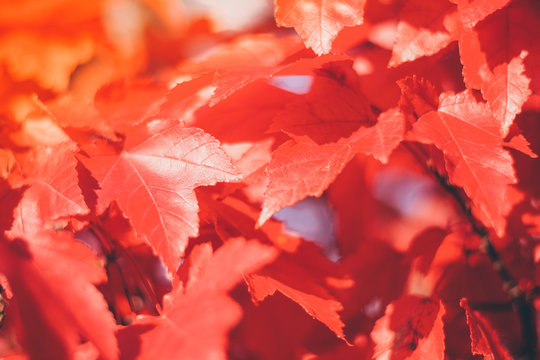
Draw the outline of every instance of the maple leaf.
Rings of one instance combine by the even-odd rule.
[[[205,57],[196,61],[187,61],[180,66],[180,71],[193,74],[210,72],[247,71],[251,69],[268,69],[276,66],[281,63],[289,56],[302,49],[302,44],[298,41],[297,37],[291,36],[279,37],[273,34],[266,33],[264,34],[248,34],[235,38],[232,42],[223,44],[212,51]]]
[[[384,316],[377,321],[371,333],[371,337],[375,344],[374,359],[381,359],[421,359],[430,358],[443,360],[445,353],[444,334],[442,318],[445,312],[444,307],[441,302],[428,298],[417,297],[412,295],[405,295],[388,305]]]
[[[115,138],[115,131],[120,132],[125,128],[140,123],[147,119],[156,117],[168,91],[165,84],[146,79],[139,79],[135,81],[121,79],[106,83],[93,93],[86,89],[72,92],[46,105],[57,121],[63,128],[88,129],[95,131],[101,135],[110,138]],[[175,118],[164,114],[159,114],[163,118]]]
[[[506,136],[513,121],[516,115],[520,113],[523,106],[526,101],[531,94],[531,91],[529,87],[530,79],[524,75],[525,70],[523,62],[528,52],[523,51],[520,55],[514,58],[507,64],[501,64],[494,69],[492,76],[482,82],[481,89],[483,95],[490,107],[495,118],[501,122],[500,129],[502,136]]]
[[[356,153],[370,154],[382,162],[387,161],[389,155],[402,139],[404,128],[404,115],[397,109],[391,109],[379,115],[377,124],[369,128],[360,128],[348,138],[341,139],[337,142],[318,145],[305,137],[296,137],[280,146],[272,155],[272,160],[268,166],[266,172],[269,182],[265,195],[262,212],[257,223],[260,227],[273,213],[284,207],[291,205],[308,196],[320,196]]]
[[[209,99],[205,92],[211,85],[214,74],[210,72],[202,75],[196,78],[176,84],[168,93],[164,102],[160,106],[159,113],[154,117],[161,119],[174,119],[178,117],[178,114],[184,114],[184,118],[188,118],[189,114],[200,107],[204,103]]]
[[[479,22],[494,12],[508,5],[512,1],[510,0],[457,0],[458,10],[458,14],[459,18],[463,24],[467,28],[472,28]]]
[[[25,351],[33,358],[71,359],[82,338],[89,340],[96,346],[104,359],[117,359],[117,346],[114,334],[116,327],[115,323],[102,296],[92,284],[104,280],[105,276],[103,269],[98,267],[95,255],[84,245],[77,242],[67,233],[42,233],[35,235],[30,241],[18,240],[11,241],[4,238],[0,240],[1,254],[0,271],[7,277],[13,296],[10,303],[15,311],[11,314],[16,317],[19,340]]]
[[[399,108],[391,108],[379,114],[376,125],[369,128],[360,129],[351,137],[352,147],[355,153],[362,153],[367,155],[371,155],[382,163],[386,164],[392,152],[399,144],[403,138],[405,127],[405,117]]]
[[[258,208],[247,203],[241,199],[229,196],[224,199],[220,198],[220,194],[215,194],[202,188],[197,190],[197,197],[201,208],[200,217],[213,226],[217,235],[224,241],[235,236],[243,236],[247,238],[256,238],[264,242],[273,243],[275,247],[288,252],[294,252],[299,246],[301,239],[293,234],[290,234],[284,230],[284,226],[280,222],[271,220],[267,221],[263,226],[256,228],[256,222],[260,212]]]
[[[536,356],[534,321],[519,316],[499,275],[506,269],[526,291],[533,291],[540,269],[534,237],[538,235],[538,174],[540,81],[540,8],[536,0],[411,0],[389,1],[343,0],[275,0],[274,19],[280,30],[264,16],[240,32],[217,32],[221,22],[216,7],[179,6],[175,0],[99,1],[77,4],[65,0],[0,2],[0,98],[0,229],[8,238],[0,238],[0,358],[159,359],[292,358],[345,359],[366,358],[411,359]],[[329,246],[342,256],[336,263],[325,258],[318,247],[287,231],[284,224],[270,218],[277,211],[309,196],[325,195],[316,204],[330,205],[337,224],[324,228],[336,236]],[[484,224],[504,265],[483,253],[475,220]],[[270,10],[268,0],[255,0],[252,5]],[[437,171],[437,183],[421,165]],[[494,306],[498,312],[480,312],[480,308]],[[397,148],[402,140],[418,142]],[[429,299],[408,293],[434,294]],[[454,196],[468,216],[458,211]],[[525,305],[539,308],[527,297]]]
[[[165,84],[157,83],[147,79],[142,79],[138,81],[128,82],[124,80],[117,80],[104,85],[97,91],[94,97],[94,106],[99,113],[105,120],[107,124],[118,131],[122,127],[143,122],[147,118],[157,112],[157,108],[161,103],[167,91]]]
[[[263,224],[273,213],[282,208],[293,204],[307,196],[320,196],[356,153],[360,152],[372,155],[382,162],[386,162],[391,152],[400,143],[404,130],[404,118],[398,109],[391,109],[379,115],[376,125],[369,127],[360,127],[360,125],[372,125],[374,116],[367,102],[358,88],[358,77],[350,67],[350,61],[330,63],[318,71],[317,81],[306,98],[293,103],[287,110],[277,116],[271,128],[275,130],[280,129],[291,134],[293,139],[280,146],[273,154],[272,159],[266,170],[269,181],[258,225]],[[315,144],[311,139],[324,144]],[[324,106],[319,107],[321,101]],[[327,102],[328,98],[334,101]]]
[[[484,71],[492,71],[497,66],[505,63],[509,64],[511,60],[518,56],[524,51],[529,54],[525,65],[529,77],[533,80],[531,85],[533,91],[537,91],[538,71],[533,65],[539,56],[540,47],[536,42],[539,32],[537,24],[540,13],[536,3],[528,0],[513,1],[510,5],[495,12],[476,25],[474,29],[464,32],[459,41],[460,53],[464,67],[464,78],[468,85],[474,88],[479,88],[478,79],[485,76]]]
[[[429,80],[438,90],[436,95],[438,96],[440,89],[457,92],[462,91],[464,87],[461,72],[461,65],[457,45],[451,45],[431,56],[422,57],[410,62],[406,62],[396,67],[390,68],[387,65],[392,55],[390,51],[376,47],[367,48],[355,59],[355,67],[360,76],[362,90],[372,105],[382,110],[396,106],[400,98],[400,89],[395,83],[407,76],[415,76]]]
[[[231,143],[240,142],[251,142],[270,137],[266,132],[274,117],[285,108],[285,105],[299,96],[275,87],[263,82],[256,82],[238,91],[223,101],[211,107],[203,107],[195,113],[196,120],[193,125],[200,128],[218,138],[223,142]],[[252,121],[255,117],[258,121]]]
[[[163,259],[170,272],[174,272],[186,246],[188,237],[198,235],[198,207],[194,191],[195,187],[214,184],[219,181],[231,181],[238,180],[237,172],[226,155],[219,147],[218,141],[201,130],[194,128],[186,128],[181,125],[170,126],[152,122],[147,125],[146,132],[141,135],[142,129],[135,129],[127,135],[127,142],[121,152],[93,148],[94,155],[81,159],[102,187],[98,191],[98,210],[103,210],[113,201],[117,201],[122,209],[131,220],[137,232],[146,236],[148,241]]]
[[[212,75],[212,84],[216,87],[210,99],[209,105],[213,106],[224,100],[240,89],[259,79],[269,77],[281,68],[281,64],[294,54],[305,48],[296,36],[279,37],[273,34],[250,34],[238,38],[227,44],[219,46],[206,57],[195,62],[189,61],[181,65],[180,70],[189,75],[193,74],[206,73]]]
[[[437,91],[433,85],[427,80],[413,76],[402,79],[397,82],[401,90],[401,96],[399,104],[405,113],[410,114],[414,114],[417,119],[426,113],[438,107],[439,103],[439,96]]]
[[[281,130],[289,134],[306,135],[319,144],[336,141],[349,136],[361,126],[369,126],[374,124],[376,120],[366,99],[359,87],[358,75],[352,68],[352,61],[330,62],[320,69],[315,70],[315,79],[308,94],[287,106],[287,110],[281,113],[275,118],[270,130],[277,131]]]
[[[504,233],[505,225],[505,217],[513,203],[507,190],[507,186],[516,182],[511,156],[502,147],[502,141],[500,137],[496,120],[492,117],[485,103],[478,103],[470,92],[466,91],[458,94],[444,93],[440,95],[438,108],[424,114],[414,125],[411,134],[411,139],[424,143],[433,144],[445,154],[446,166],[451,182],[462,187],[479,210],[482,221],[496,230],[498,234]]]
[[[293,204],[309,195],[317,197],[321,195],[347,163],[354,155],[348,145],[336,144],[332,143],[320,145],[308,141],[300,142],[290,140],[278,148],[272,155],[272,160],[266,170],[269,181],[263,204],[263,209],[257,223],[260,226],[277,211],[282,208]]]
[[[339,275],[336,270],[336,266],[322,255],[319,248],[308,243],[305,243],[292,254],[284,253],[272,263],[256,273],[245,276],[254,302],[258,303],[278,291],[286,296],[299,305],[310,315],[324,324],[340,338],[346,341],[343,329],[344,325],[338,312],[344,309],[342,304],[331,295],[325,282],[330,277],[337,279]],[[351,280],[345,279],[346,286],[351,286]]]
[[[500,123],[500,134],[506,137],[516,115],[520,113],[523,105],[531,94],[530,86],[530,79],[524,74],[525,70],[523,62],[527,55],[527,51],[523,51],[517,56],[508,61],[510,63],[503,63],[494,68],[493,71],[489,68],[485,54],[479,50],[480,44],[476,34],[471,31],[464,35],[460,41],[460,51],[464,64],[463,72],[465,80],[469,87],[481,90],[484,98],[488,103],[495,117]]]
[[[389,66],[394,67],[399,65],[404,62],[411,61],[423,56],[427,56],[435,54],[456,39],[456,33],[460,25],[457,16],[456,5],[446,0],[425,1],[419,0],[412,0],[405,3],[399,16],[400,20],[398,24],[396,39],[392,51],[392,58],[390,59]]]
[[[513,359],[508,352],[501,344],[497,334],[491,327],[484,317],[471,309],[466,298],[460,300],[460,306],[465,309],[467,321],[470,329],[471,345],[472,353],[476,355],[483,355],[484,359],[505,360]]]
[[[160,317],[139,316],[134,323],[119,332],[120,348],[124,344],[128,349],[133,341],[140,341],[140,352],[133,358],[140,359],[182,358],[191,359],[226,359],[227,332],[241,319],[241,308],[226,293],[241,280],[242,276],[273,260],[276,255],[275,249],[261,244],[256,241],[246,241],[241,238],[229,240],[213,254],[210,244],[203,244],[196,247],[181,268],[188,267],[183,277],[183,285],[176,288],[172,293],[165,296],[163,312]]]
[[[88,212],[81,190],[78,185],[78,179],[76,169],[77,160],[74,155],[76,147],[72,142],[58,144],[57,146],[41,147],[25,154],[20,164],[23,175],[26,179],[20,182],[29,188],[25,192],[21,201],[15,210],[15,220],[10,233],[15,236],[40,232],[44,226],[52,228],[52,221],[65,217],[84,214]]]
[[[463,65],[463,75],[465,82],[469,88],[480,89],[497,119],[501,124],[501,133],[506,137],[510,126],[531,93],[538,91],[540,82],[539,74],[534,64],[538,62],[540,55],[540,47],[536,41],[539,34],[537,24],[540,14],[536,5],[529,1],[514,1],[509,5],[495,12],[476,25],[474,29],[469,29],[461,34],[459,41],[460,55]]]
[[[303,52],[299,51],[285,59],[279,64],[260,67],[253,67],[253,65],[239,69],[232,69],[227,72],[220,72],[216,74],[213,84],[216,88],[212,97],[209,102],[210,106],[213,106],[240,89],[258,80],[267,79],[278,76],[297,75],[310,75],[316,69],[327,63],[334,61],[346,60],[350,60],[350,57],[343,55],[336,55],[332,54],[314,57],[307,57]]]
[[[365,0],[275,0],[275,18],[278,26],[289,27],[294,27],[297,32],[303,40],[306,46],[311,48],[316,54],[321,55],[331,52],[331,45],[333,41],[344,26],[351,26],[360,25],[363,21],[363,16]]]

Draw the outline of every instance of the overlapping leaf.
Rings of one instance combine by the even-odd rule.
[[[258,221],[259,225],[263,223],[274,213],[283,207],[291,205],[308,196],[320,196],[356,153],[370,154],[382,162],[386,161],[393,150],[400,142],[403,136],[404,128],[404,117],[398,109],[392,109],[379,115],[377,124],[369,128],[361,128],[347,138],[334,143],[319,145],[304,137],[291,140],[280,146],[273,154],[272,160],[266,170],[269,181],[261,214]]]
[[[363,21],[363,16],[365,0],[276,0],[275,16],[278,26],[293,27],[302,38],[306,46],[314,50],[315,53],[319,55],[330,52],[332,43],[341,29],[345,26],[352,26],[361,24]]]
[[[396,66],[407,61],[412,61],[420,57],[425,56],[432,55],[444,48],[451,42],[457,39],[456,34],[459,28],[459,22],[457,15],[456,6],[449,1],[443,0],[428,1],[416,0],[412,0],[406,2],[399,16],[400,20],[398,25],[396,39],[392,52],[392,57],[389,63],[390,66]]]
[[[78,185],[78,176],[75,168],[77,163],[74,153],[77,147],[72,143],[64,143],[49,147],[43,147],[30,152],[21,161],[23,175],[26,179],[21,182],[29,187],[15,210],[15,221],[11,231],[12,235],[27,235],[38,232],[44,227],[52,228],[54,220],[65,217],[84,214],[88,212],[81,190]]]
[[[474,27],[477,23],[485,18],[494,12],[504,7],[509,4],[512,0],[472,0],[474,1],[466,0],[458,0],[457,2],[459,13],[459,18],[463,24],[466,28],[470,28]]]
[[[85,246],[76,242],[67,234],[57,234],[43,233],[37,234],[28,242],[21,240],[10,241],[4,238],[0,241],[1,253],[0,271],[7,277],[13,294],[11,315],[15,317],[20,344],[32,358],[70,359],[83,338],[92,342],[97,348],[104,359],[114,359],[118,358],[115,334],[116,326],[114,320],[102,296],[92,284],[103,280],[105,276],[103,269],[98,267],[95,255]]]
[[[468,303],[467,299],[463,298],[460,302],[460,306],[465,310],[468,324],[470,329],[471,345],[472,353],[476,355],[482,355],[484,359],[507,360],[512,358],[506,349],[501,346],[500,340],[496,334],[486,321],[484,317],[472,311]]]
[[[309,93],[295,102],[288,105],[287,110],[279,114],[274,120],[271,130],[281,130],[289,134],[299,136],[306,135],[319,144],[338,141],[339,139],[348,137],[361,126],[369,126],[375,124],[375,117],[365,97],[361,92],[357,75],[352,68],[352,62],[348,61],[332,62],[319,69],[315,70],[315,78]]]
[[[185,266],[189,266],[183,277],[184,283],[170,294],[166,296],[163,313],[160,318],[141,316],[130,326],[120,332],[120,347],[125,346],[128,351],[133,341],[140,341],[140,352],[133,358],[140,359],[182,358],[191,359],[226,359],[227,334],[237,321],[241,319],[242,310],[226,293],[241,280],[244,273],[248,273],[269,262],[277,255],[274,249],[254,241],[246,241],[239,238],[230,240],[213,254],[209,244],[201,245],[193,250]]]
[[[501,134],[506,135],[516,115],[520,113],[523,105],[531,93],[540,89],[540,77],[535,64],[540,57],[540,47],[536,41],[539,34],[537,24],[540,18],[540,11],[535,3],[528,1],[516,1],[505,7],[495,12],[476,25],[474,29],[469,29],[463,32],[459,40],[460,54],[462,60],[464,80],[468,87],[481,90],[496,118],[500,123]]]
[[[230,181],[238,179],[237,172],[215,139],[199,129],[177,125],[161,127],[160,123],[149,123],[146,134],[129,133],[124,149],[119,152],[93,149],[94,153],[82,160],[99,182],[101,188],[98,192],[98,208],[103,209],[112,201],[116,201],[131,220],[136,230],[147,237],[149,242],[164,260],[170,272],[174,272],[185,247],[189,236],[198,235],[198,207],[194,192],[195,186],[212,185],[219,181]]]
[[[445,340],[442,318],[445,312],[444,306],[439,301],[428,298],[422,298],[410,295],[405,295],[388,306],[384,316],[378,320],[371,333],[371,337],[375,343],[374,359],[423,359],[427,357],[434,359],[444,359]]]
[[[260,226],[276,212],[282,208],[293,204],[307,196],[320,196],[343,168],[354,155],[347,144],[331,144],[318,145],[310,141],[300,142],[291,140],[281,146],[273,153],[272,160],[266,171],[269,182],[265,195],[262,211],[258,221]]]
[[[477,102],[469,91],[458,94],[444,93],[440,95],[438,108],[424,114],[414,125],[411,135],[412,139],[437,146],[445,155],[447,169],[452,183],[462,187],[478,209],[482,220],[488,225],[493,227],[499,234],[504,233],[505,223],[505,217],[514,201],[507,190],[507,186],[516,182],[511,158],[507,151],[502,148],[502,140],[499,134],[497,122],[491,115],[486,104]]]
[[[392,150],[400,143],[404,129],[404,117],[396,108],[380,114],[375,125],[375,116],[359,87],[358,76],[352,69],[349,61],[328,63],[316,72],[316,78],[308,95],[290,104],[287,110],[279,114],[272,125],[271,129],[284,131],[293,138],[282,145],[273,153],[272,160],[265,171],[269,180],[262,211],[258,224],[262,224],[275,212],[283,207],[291,205],[307,196],[320,196],[354,155],[360,152],[372,155],[385,163]]]
[[[324,324],[340,338],[345,340],[344,325],[338,312],[343,309],[343,305],[330,294],[324,280],[333,275],[331,271],[332,267],[328,265],[329,261],[314,249],[308,246],[303,246],[294,254],[283,254],[274,262],[255,274],[250,275],[246,278],[252,298],[258,303],[278,291],[286,296],[299,305],[310,315]],[[317,268],[312,267],[316,262]]]

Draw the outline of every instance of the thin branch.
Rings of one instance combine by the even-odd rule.
[[[5,313],[6,303],[4,297],[4,290],[2,286],[0,284],[0,329],[3,325],[5,317]]]
[[[502,280],[504,289],[511,299],[512,306],[519,317],[522,328],[523,338],[523,348],[521,352],[521,359],[531,360],[536,359],[537,349],[537,337],[535,317],[535,310],[532,302],[527,299],[526,295],[519,287],[517,282],[510,273],[504,264],[498,252],[494,246],[489,233],[485,226],[474,216],[461,189],[449,182],[447,178],[438,172],[430,163],[430,159],[418,146],[408,143],[404,143],[405,147],[428,172],[434,176],[439,183],[455,200],[466,217],[472,228],[473,232],[477,234],[481,239],[480,249],[487,255],[491,262],[494,269]]]

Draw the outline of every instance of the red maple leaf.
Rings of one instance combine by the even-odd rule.
[[[414,126],[410,135],[413,140],[437,146],[445,155],[446,167],[452,183],[462,187],[479,210],[481,219],[489,226],[493,227],[499,234],[503,234],[505,227],[505,215],[509,212],[514,201],[507,190],[507,186],[516,182],[511,157],[503,147],[496,120],[491,116],[486,104],[477,102],[470,92],[466,91],[459,94],[444,93],[440,95],[438,109],[430,111],[421,116]]]
[[[505,360],[512,358],[506,349],[501,344],[497,334],[482,315],[472,310],[469,305],[467,299],[463,298],[460,302],[460,306],[465,310],[468,324],[470,329],[471,345],[472,353],[476,355],[483,355],[484,359]]]
[[[349,26],[360,25],[363,21],[363,10],[366,0],[329,0],[331,1],[317,0],[313,1],[307,0],[276,0],[275,16],[278,26],[294,27],[303,40],[306,46],[312,48],[315,53],[319,55],[331,52],[331,45],[333,41],[344,26]]]
[[[77,163],[74,153],[77,147],[72,143],[62,143],[55,146],[41,147],[24,154],[20,162],[23,179],[14,182],[28,187],[15,210],[15,221],[10,232],[12,236],[23,236],[41,232],[44,227],[50,229],[54,227],[54,221],[63,218],[84,214],[88,212],[81,190],[78,185],[78,176],[75,168]]]
[[[248,273],[269,262],[276,256],[275,250],[256,241],[246,241],[240,238],[231,239],[213,254],[210,244],[203,244],[193,249],[188,259],[180,269],[180,277],[184,282],[165,297],[163,312],[160,317],[139,316],[133,324],[121,330],[119,334],[120,348],[129,351],[133,341],[140,342],[140,352],[133,358],[140,359],[173,358],[177,357],[194,359],[225,358],[227,333],[241,317],[241,308],[226,293],[241,280],[244,273]]]
[[[406,295],[387,306],[385,315],[377,321],[371,333],[371,337],[375,343],[375,350],[374,359],[424,359],[428,357],[435,359],[444,359],[444,335],[442,318],[445,312],[444,307],[439,301],[410,295]]]
[[[522,107],[532,91],[539,91],[539,75],[534,64],[538,62],[540,54],[540,48],[536,41],[539,35],[537,24],[540,18],[540,13],[536,4],[529,1],[514,1],[510,5],[495,12],[477,24],[474,28],[463,32],[459,38],[460,54],[463,65],[463,77],[468,87],[481,90],[495,117],[500,123],[501,134],[505,136],[516,115],[521,112]]]
[[[376,120],[367,100],[360,90],[358,75],[352,70],[352,61],[344,61],[340,62],[332,62],[315,71],[314,81],[308,94],[294,102],[290,103],[285,111],[281,113],[275,118],[270,130],[280,130],[292,135],[300,136],[306,135],[319,144],[338,141],[339,139],[348,137],[361,126],[369,126],[374,124]]]
[[[90,340],[97,348],[104,359],[117,359],[117,346],[114,334],[116,326],[103,298],[92,284],[102,281],[105,277],[103,269],[99,267],[94,254],[85,246],[77,242],[68,233],[42,233],[33,235],[30,241],[16,240],[12,241],[4,238],[0,241],[1,253],[1,272],[7,277],[13,296],[8,305],[14,310],[10,314],[15,317],[15,326],[19,342],[31,357],[38,358],[70,359],[82,339]]]
[[[146,133],[141,134],[141,128],[128,133],[125,147],[119,152],[99,146],[87,151],[92,156],[81,159],[101,185],[98,191],[98,210],[103,211],[111,201],[117,201],[122,209],[131,220],[137,232],[146,236],[147,240],[164,260],[170,272],[174,272],[186,246],[188,237],[198,235],[198,207],[194,191],[195,186],[212,185],[219,181],[230,181],[238,179],[237,172],[215,139],[201,130],[194,128],[186,128],[181,125],[165,126],[161,123],[148,123]],[[120,188],[118,182],[123,184]]]
[[[272,160],[268,166],[266,172],[269,182],[266,192],[262,211],[257,224],[262,224],[274,213],[282,208],[293,204],[307,196],[320,196],[346,165],[357,153],[371,154],[380,161],[386,162],[393,149],[400,143],[404,130],[404,115],[397,109],[391,109],[379,115],[377,124],[369,128],[360,128],[348,138],[342,139],[335,143],[329,143],[318,145],[306,137],[296,137],[282,145],[273,153]]]
[[[504,7],[509,4],[512,0],[458,0],[457,2],[459,13],[459,17],[461,21],[466,28],[470,28],[474,27],[477,23],[485,18],[494,12]]]
[[[211,107],[203,107],[195,114],[196,120],[193,125],[200,128],[224,142],[232,143],[239,142],[252,142],[270,137],[267,130],[275,116],[285,108],[286,104],[296,99],[298,95],[282,90],[263,82],[256,82],[236,92],[225,100]],[[251,121],[256,117],[258,121]]]
[[[340,338],[346,341],[343,329],[344,325],[338,313],[344,308],[341,303],[332,296],[325,281],[330,277],[337,278],[337,267],[332,264],[315,248],[306,244],[293,254],[283,253],[276,261],[259,271],[246,277],[253,300],[257,303],[278,291],[297,303],[309,314],[324,324]],[[351,286],[351,281],[345,279],[344,282]],[[313,264],[318,264],[314,268]]]
[[[406,61],[412,61],[420,57],[432,55],[444,48],[454,40],[456,40],[456,32],[459,28],[460,23],[457,16],[456,5],[446,0],[425,1],[419,0],[406,1],[400,14],[396,37],[389,66],[397,66]]]

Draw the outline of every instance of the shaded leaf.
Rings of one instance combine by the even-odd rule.
[[[98,349],[103,359],[117,359],[116,339],[114,335],[116,326],[103,298],[91,282],[102,281],[105,275],[102,268],[97,267],[95,256],[83,245],[74,241],[72,237],[61,233],[53,236],[49,234],[36,234],[30,243],[20,240],[10,241],[3,238],[0,243],[1,251],[0,270],[8,279],[13,295],[10,304],[15,311],[10,314],[16,315],[19,341],[27,353],[33,358],[71,359],[77,347],[83,338],[91,341]]]
[[[470,28],[474,27],[477,23],[485,18],[494,12],[504,7],[509,4],[512,0],[458,0],[457,2],[459,13],[459,17],[461,21],[465,27]]]
[[[434,359],[444,359],[445,351],[443,323],[442,318],[445,312],[444,307],[439,301],[428,298],[423,298],[410,295],[405,295],[388,305],[384,316],[377,321],[371,333],[371,337],[375,344],[374,359],[425,359],[426,357]]]
[[[439,101],[439,96],[437,91],[433,85],[428,81],[422,78],[419,79],[413,76],[402,79],[397,82],[401,90],[400,107],[406,114],[414,114],[418,118],[430,111],[438,107]]]
[[[508,360],[513,358],[502,345],[497,334],[482,315],[472,310],[471,309],[466,298],[460,300],[460,305],[466,312],[467,323],[470,329],[471,345],[472,353],[476,355],[483,355],[484,359],[503,360]]]
[[[532,158],[538,158],[538,155],[533,152],[530,147],[530,143],[525,138],[522,134],[518,134],[510,139],[510,141],[504,143],[504,146],[510,148],[517,150],[527,155]]]
[[[13,189],[9,186],[8,182],[0,178],[0,210],[3,215],[0,221],[0,231],[3,232],[11,228],[14,220],[13,212],[17,205],[21,200],[25,191],[25,187]]]
[[[376,120],[367,100],[360,90],[358,75],[354,72],[351,60],[341,62],[332,62],[315,71],[314,81],[308,94],[294,102],[290,103],[285,111],[281,113],[275,118],[270,130],[277,131],[281,130],[289,134],[299,136],[306,135],[319,144],[338,141],[339,139],[348,137],[361,126],[369,126],[374,124]]]
[[[194,125],[225,142],[231,143],[238,142],[255,141],[268,138],[267,130],[275,116],[284,109],[286,104],[298,98],[299,96],[267,84],[263,82],[256,82],[238,91],[223,101],[211,107],[203,107],[195,114],[196,118]],[[258,121],[253,121],[254,117]]]
[[[245,277],[253,300],[257,303],[262,301],[268,296],[273,295],[277,290],[302,307],[306,312],[319,321],[323,323],[340,338],[346,341],[343,330],[344,325],[338,313],[343,309],[343,305],[330,294],[324,281],[333,275],[329,270],[333,268],[326,259],[320,254],[305,246],[300,248],[295,254],[282,254],[275,262],[254,274]],[[343,281],[350,286],[350,280]],[[324,268],[320,265],[327,264]],[[312,266],[317,263],[317,267]]]
[[[240,319],[242,312],[240,306],[227,295],[228,291],[241,280],[244,275],[271,261],[277,255],[274,249],[254,241],[248,241],[238,238],[230,240],[213,254],[211,247],[207,244],[200,245],[194,249],[184,266],[189,267],[184,278],[184,286],[179,286],[170,294],[166,295],[163,312],[160,317],[139,316],[133,324],[119,332],[120,344],[125,344],[128,350],[134,341],[139,342],[140,350],[135,359],[183,358],[190,359],[226,359],[227,334]]]
[[[459,28],[459,22],[457,15],[456,6],[449,1],[443,0],[428,1],[416,0],[406,1],[400,14],[396,38],[392,52],[392,57],[388,65],[394,67],[404,62],[416,60],[419,57],[432,55],[444,48],[454,40],[456,40],[456,33]]]

